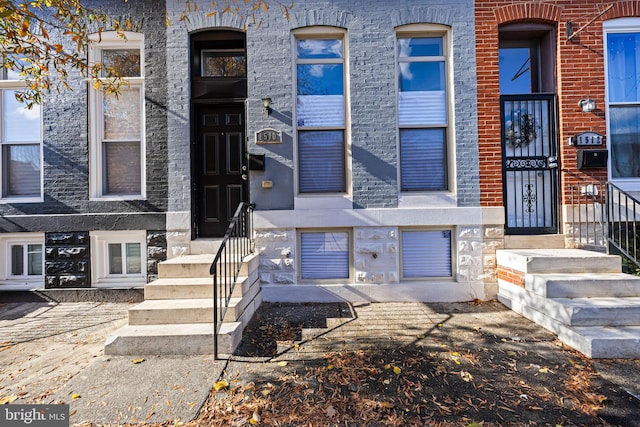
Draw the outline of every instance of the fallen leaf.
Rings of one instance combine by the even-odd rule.
[[[381,405],[381,407],[388,409],[392,409],[394,406],[394,404],[390,402],[383,402],[379,405]]]
[[[251,419],[250,420],[251,423],[254,424],[261,422],[261,417],[258,411],[254,411]]]
[[[14,395],[10,395],[2,398],[0,398],[0,404],[8,404],[13,402],[18,399],[18,396]]]
[[[334,406],[328,406],[325,411],[325,414],[330,418],[334,417],[337,413],[337,411],[332,407]]]
[[[327,368],[327,370],[333,370],[334,368],[334,366],[332,365],[328,365]]]
[[[518,354],[514,351],[507,351],[506,355],[512,358],[515,358],[517,355]]]
[[[461,371],[461,373],[460,373],[463,380],[463,381],[468,382],[472,381],[473,379],[473,377],[469,372],[465,371]]]
[[[396,366],[393,367],[393,371],[396,375],[400,375],[401,371],[402,372],[401,368],[400,368]]]
[[[550,371],[549,369],[545,367],[546,368],[540,368],[539,371],[541,373],[549,373]]]
[[[81,395],[77,393],[75,393],[71,395],[72,400],[73,399],[77,399],[81,397]]]
[[[143,358],[136,358],[138,359],[133,359],[131,362],[134,364],[139,364],[145,361],[145,359]]]
[[[214,383],[214,388],[216,391],[220,391],[229,387],[229,383],[227,381],[223,380],[222,380]]]
[[[282,367],[287,366],[288,362],[286,361],[279,361],[277,365]]]

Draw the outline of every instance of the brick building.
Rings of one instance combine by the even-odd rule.
[[[639,98],[635,88],[637,78],[635,41],[639,35],[640,2],[632,1],[561,1],[538,2],[476,0],[475,5],[478,86],[479,156],[482,207],[497,206],[504,210],[505,247],[562,247],[591,242],[575,241],[581,224],[574,222],[575,212],[571,202],[579,195],[592,194],[599,183],[609,180],[625,191],[640,191],[638,146],[633,137],[638,131],[636,105]]]

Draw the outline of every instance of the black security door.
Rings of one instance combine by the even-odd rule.
[[[244,105],[215,106],[201,105],[196,107],[195,118],[197,122],[194,156],[195,179],[194,188],[197,217],[196,225],[198,237],[220,237],[224,235],[239,203],[247,200],[247,173],[245,161],[246,156],[244,139]]]
[[[507,95],[501,96],[502,138],[504,203],[506,214],[506,224],[505,233],[510,234],[553,234],[558,232],[558,159],[555,124],[555,95],[531,94],[525,96]]]

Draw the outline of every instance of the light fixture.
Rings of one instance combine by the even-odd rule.
[[[578,104],[582,111],[587,113],[590,112],[594,111],[596,107],[595,101],[590,98],[586,98],[588,99],[581,99]]]
[[[264,97],[263,99],[262,97],[262,102],[263,110],[268,117],[270,115],[272,111],[271,104],[272,100],[268,97]]]

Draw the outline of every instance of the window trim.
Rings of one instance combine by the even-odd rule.
[[[326,229],[298,229],[296,232],[297,260],[297,264],[299,267],[297,273],[297,279],[299,283],[310,284],[327,284],[348,283],[352,283],[354,275],[354,262],[353,239],[353,233],[351,229],[345,228],[330,228]],[[346,278],[305,279],[303,279],[302,264],[302,257],[301,236],[305,233],[347,233],[348,267],[348,277]]]
[[[43,148],[44,131],[43,118],[43,110],[42,105],[38,106],[39,111],[40,133],[38,141],[23,141],[4,144],[4,131],[2,123],[4,120],[4,94],[5,90],[16,90],[25,89],[27,84],[25,80],[19,79],[12,80],[6,79],[0,81],[0,118],[0,204],[4,204],[9,203],[13,204],[18,203],[40,203],[44,201],[43,188],[44,173],[43,172],[43,157],[44,153]],[[4,196],[4,186],[4,145],[39,145],[39,158],[40,162],[39,171],[39,180],[40,194],[36,196]]]
[[[0,256],[4,257],[4,262],[0,266],[0,283],[8,284],[25,283],[44,284],[45,274],[45,240],[44,233],[11,233],[0,238]],[[12,260],[11,247],[14,245],[21,245],[25,247],[25,252],[28,245],[39,244],[42,246],[42,256],[41,260],[42,266],[42,275],[30,275],[26,274],[18,276],[12,274]]]
[[[297,208],[314,208],[316,201],[321,200],[323,207],[351,208],[352,180],[351,174],[352,163],[350,154],[351,150],[350,93],[349,80],[350,70],[348,54],[349,50],[347,33],[346,29],[328,26],[312,26],[293,30],[291,34],[292,58],[292,76],[293,82],[292,87],[293,103],[292,114],[293,118],[294,162],[295,175],[294,180],[294,203]],[[343,65],[344,115],[344,126],[318,127],[313,126],[303,127],[297,127],[297,67],[299,63],[311,64],[316,63],[339,63]],[[300,192],[300,183],[299,132],[313,131],[338,130],[343,131],[344,180],[345,192]],[[298,61],[296,42],[302,39],[340,39],[342,43],[342,58],[326,58],[320,59],[306,58]]]
[[[456,260],[457,256],[456,252],[455,231],[454,227],[408,227],[399,229],[399,246],[400,250],[399,263],[399,269],[400,281],[406,282],[425,281],[440,281],[455,280],[457,268]],[[450,232],[450,259],[451,275],[447,276],[431,276],[409,277],[404,277],[404,258],[403,241],[404,235],[403,233],[408,231],[411,232],[434,232],[432,231],[443,232],[447,231]]]
[[[89,80],[88,85],[89,125],[90,142],[89,151],[90,174],[89,185],[89,192],[90,200],[146,200],[146,122],[145,99],[145,61],[144,34],[125,31],[124,37],[120,37],[116,31],[111,31],[98,34],[89,35],[91,42],[89,49],[89,65],[100,62],[102,50],[125,49],[140,49],[140,77],[123,77],[126,88],[136,88],[140,90],[140,133],[139,137],[140,153],[140,194],[104,194],[105,172],[103,148],[105,142],[104,137],[103,102],[105,96],[103,92],[94,88]],[[120,142],[133,142],[128,139]]]
[[[609,61],[608,44],[608,35],[618,33],[638,33],[640,36],[640,18],[636,17],[624,17],[622,18],[616,18],[604,21],[602,25],[603,33],[604,69],[605,101],[605,122],[607,135],[611,136],[611,121],[610,106],[635,106],[640,110],[640,100],[633,102],[615,102],[611,103],[609,100],[609,76],[608,65]],[[607,179],[614,183],[624,191],[636,191],[640,190],[640,177],[622,178],[612,176],[612,142],[610,137],[608,137],[606,147],[609,153],[607,164]]]
[[[455,151],[454,88],[452,43],[451,36],[451,27],[440,24],[409,24],[396,27],[394,37],[395,84],[396,90],[396,144],[398,163],[397,172],[398,194],[400,204],[412,204],[412,199],[421,200],[425,197],[453,194],[455,186]],[[400,125],[399,108],[400,103],[399,66],[400,62],[425,62],[425,58],[430,62],[444,61],[445,94],[446,106],[445,104],[446,120],[444,124],[430,125]],[[444,164],[446,168],[444,176],[446,186],[442,189],[402,190],[402,166],[400,162],[401,154],[400,134],[403,129],[435,129],[444,129]],[[443,56],[404,58],[400,58],[398,48],[398,38],[442,37]]]
[[[120,283],[133,284],[146,284],[147,278],[147,257],[146,234],[145,230],[133,230],[131,231],[94,231],[90,232],[91,247],[92,283],[97,285],[106,284],[116,284]],[[113,274],[109,273],[109,244],[119,244],[123,246],[128,243],[136,243],[140,244],[141,258],[141,273],[137,273],[129,274],[125,273],[119,274]],[[126,265],[126,254],[123,257],[123,265]]]

